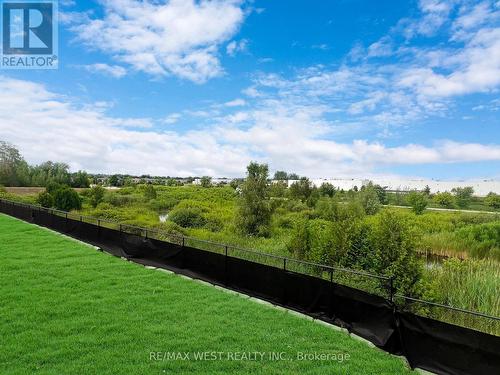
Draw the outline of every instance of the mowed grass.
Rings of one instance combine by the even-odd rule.
[[[296,374],[394,374],[410,372],[403,361],[355,340],[343,333],[293,315],[179,276],[145,268],[99,252],[90,247],[54,233],[0,214],[0,374],[224,374]],[[227,352],[282,352],[287,360],[227,360]],[[296,360],[297,353],[349,354],[349,359],[342,362],[330,360]],[[188,352],[191,360],[150,360],[150,352]],[[192,359],[195,353],[206,351],[224,352],[222,360],[202,361]]]

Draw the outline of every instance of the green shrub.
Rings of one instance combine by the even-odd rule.
[[[121,194],[117,192],[107,191],[104,197],[103,201],[113,206],[118,207],[124,206],[133,203],[137,201],[137,198],[133,196],[127,195],[121,195]]]
[[[196,228],[204,226],[206,224],[206,220],[203,216],[201,210],[197,208],[176,208],[169,213],[169,220],[177,224],[182,227],[187,228]]]
[[[407,200],[410,205],[411,206],[413,211],[418,215],[423,213],[428,205],[428,201],[427,196],[425,193],[421,193],[416,191],[412,191],[407,195]]]
[[[322,183],[319,189],[320,195],[325,196],[327,196],[331,198],[334,196],[337,191],[337,190],[332,184],[324,182],[325,183]]]
[[[330,221],[335,221],[339,219],[339,204],[335,200],[330,198],[323,197],[318,200],[315,207],[314,214],[319,218]]]
[[[305,218],[300,218],[296,220],[291,236],[291,238],[287,246],[288,251],[292,254],[298,259],[303,260],[307,259],[310,247],[310,239],[308,227],[308,220]]]
[[[167,222],[160,223],[153,226],[153,229],[155,229],[161,232],[165,232],[168,235],[172,235],[181,237],[186,235],[186,230],[174,222],[170,221],[165,221]]]
[[[455,205],[455,199],[453,195],[451,193],[447,192],[443,192],[441,193],[437,193],[435,194],[433,199],[435,203],[444,208],[453,208]]]
[[[49,182],[46,186],[46,192],[52,195],[58,190],[64,187],[64,185],[62,185],[56,182]]]
[[[307,230],[309,231],[309,248],[306,255],[306,260],[314,263],[332,265],[336,259],[332,259],[334,254],[333,252],[335,248],[333,243],[334,239],[333,225],[330,221],[319,219],[309,221]]]
[[[212,185],[212,178],[209,176],[203,176],[200,180],[200,186],[204,188],[210,188]]]
[[[307,205],[303,202],[297,199],[291,199],[289,200],[288,200],[285,206],[286,209],[291,212],[299,212],[304,211],[309,209]]]
[[[212,232],[217,232],[221,231],[224,227],[224,224],[220,218],[219,218],[215,215],[207,215],[206,219],[205,217],[206,223],[205,221],[204,227]]]
[[[292,215],[288,214],[280,214],[282,215],[278,215],[275,219],[275,225],[279,228],[288,229],[292,229],[294,226],[294,220]]]
[[[491,250],[493,250],[496,254],[496,248],[500,248],[500,222],[493,222],[484,224],[467,226],[460,229],[456,232],[457,237],[466,241],[470,244],[471,248],[470,250],[472,255],[477,258],[483,258],[488,257]]]
[[[268,166],[265,164],[260,164],[253,162],[247,166],[247,176],[242,186],[240,198],[239,196],[235,219],[236,225],[241,233],[247,235],[254,235],[268,237],[270,234],[270,228],[272,213],[272,209],[269,198],[269,189],[267,184],[268,174]]]
[[[157,197],[159,198],[149,201],[149,205],[152,210],[158,211],[162,211],[169,210],[176,206],[179,202],[179,200],[175,198],[169,197]]]
[[[43,207],[48,208],[53,207],[54,205],[54,200],[51,194],[50,194],[46,191],[38,194],[36,201],[39,204]]]
[[[485,204],[490,207],[496,209],[500,209],[500,195],[490,192],[484,199]]]
[[[64,211],[79,210],[82,206],[82,202],[81,198],[77,192],[71,188],[67,187],[63,187],[58,189],[53,193],[54,205],[57,209]]]
[[[452,192],[455,196],[456,203],[459,208],[466,208],[470,205],[474,191],[475,190],[471,187],[457,187],[452,189]]]
[[[374,251],[374,263],[373,268],[376,273],[390,277],[394,277],[394,286],[399,292],[409,296],[418,294],[417,286],[422,272],[422,265],[417,257],[415,235],[411,230],[405,217],[392,210],[384,210],[376,217],[371,235],[371,241]]]
[[[363,187],[359,194],[359,200],[364,210],[367,215],[374,215],[379,211],[380,207],[380,202],[378,193],[371,181],[370,183]]]
[[[155,199],[157,198],[157,194],[155,189],[153,185],[151,184],[147,184],[144,190],[144,198],[149,201],[150,200]]]
[[[97,185],[86,191],[86,195],[88,198],[90,203],[93,208],[97,207],[97,205],[103,201],[106,190],[102,187],[103,186]]]
[[[289,194],[292,199],[298,199],[302,201],[302,202],[306,202],[311,195],[313,188],[311,181],[307,177],[303,177],[299,179],[301,180],[295,182],[291,184],[288,190]]]

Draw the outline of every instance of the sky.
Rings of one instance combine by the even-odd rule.
[[[284,170],[315,178],[398,176],[444,179],[500,179],[500,0],[310,0],[264,1],[224,0],[203,1],[181,0],[159,1],[113,0],[85,1],[59,0],[59,70],[0,70],[0,138],[17,146],[28,162],[64,161],[74,170],[84,169],[94,173],[128,173],[137,175],[241,177],[251,160],[270,164],[270,171]]]

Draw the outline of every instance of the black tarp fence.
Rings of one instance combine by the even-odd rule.
[[[343,327],[391,353],[404,355],[412,368],[417,367],[440,374],[500,374],[500,337],[421,316],[400,309],[394,304],[391,280],[381,276],[313,264],[186,237],[178,237],[151,230],[0,199],[0,212],[65,234],[96,246],[116,256],[125,257],[135,262],[167,269],[229,288],[299,311],[321,320]],[[378,295],[335,282],[335,277],[338,272],[352,273],[353,276],[376,279],[379,284],[388,286]]]

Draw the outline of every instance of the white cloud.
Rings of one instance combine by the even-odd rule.
[[[368,57],[382,57],[389,56],[393,53],[392,49],[392,45],[391,41],[389,37],[385,36],[378,41],[372,44],[368,47]]]
[[[452,28],[455,32],[454,39],[460,39],[468,37],[466,32],[490,22],[498,21],[500,18],[500,7],[496,6],[490,1],[484,1],[473,5],[469,4],[462,6],[460,10],[460,15],[453,22]]]
[[[324,44],[325,43],[321,44],[318,44],[312,45],[311,49],[317,49],[325,51],[329,49],[329,48],[328,44]]]
[[[484,28],[477,31],[466,44],[463,49],[448,53],[440,67],[452,71],[448,74],[436,73],[431,67],[409,69],[402,74],[399,84],[406,87],[413,87],[420,93],[429,96],[445,96],[460,95],[478,92],[485,92],[500,86],[500,28]]]
[[[172,113],[164,118],[162,121],[165,124],[172,124],[177,123],[182,116],[180,113]]]
[[[89,46],[108,54],[114,59],[130,65],[135,69],[155,76],[174,75],[197,83],[201,83],[222,73],[218,55],[218,47],[235,35],[244,19],[244,13],[239,0],[216,1],[172,0],[166,3],[131,0],[103,0],[103,18],[74,17],[68,21],[74,21],[72,29],[77,35],[77,39]]]
[[[405,36],[410,39],[418,35],[428,36],[432,36],[449,20],[448,18],[450,13],[457,1],[453,0],[419,0],[419,7],[422,14],[420,18],[416,19],[405,19],[401,20],[397,27],[397,28],[402,30]]]
[[[239,41],[231,41],[226,47],[226,53],[230,56],[234,56],[238,53],[242,52],[246,52],[248,47],[248,40],[244,39],[243,39]]]
[[[48,159],[68,162],[73,169],[85,169],[95,172],[104,172],[165,175],[197,175],[242,176],[247,163],[252,160],[267,162],[274,168],[291,170],[314,177],[367,175],[375,171],[378,166],[435,163],[471,162],[489,160],[500,160],[500,145],[468,144],[444,141],[431,147],[412,144],[389,148],[381,143],[358,140],[348,143],[340,143],[330,138],[332,125],[323,119],[324,107],[290,105],[286,103],[270,102],[257,109],[236,112],[228,117],[218,118],[215,124],[195,131],[181,132],[160,130],[156,127],[148,127],[152,120],[109,117],[99,108],[81,105],[63,96],[51,92],[42,85],[32,82],[0,77],[0,131],[3,139],[18,145],[28,160],[37,163]]]
[[[94,64],[82,66],[90,72],[96,73],[100,73],[102,74],[111,76],[115,78],[120,78],[126,75],[127,72],[125,68],[121,66],[115,65],[110,65],[102,63],[96,63]]]
[[[244,106],[246,105],[246,101],[243,99],[240,98],[229,101],[223,104],[227,107],[237,107]]]

